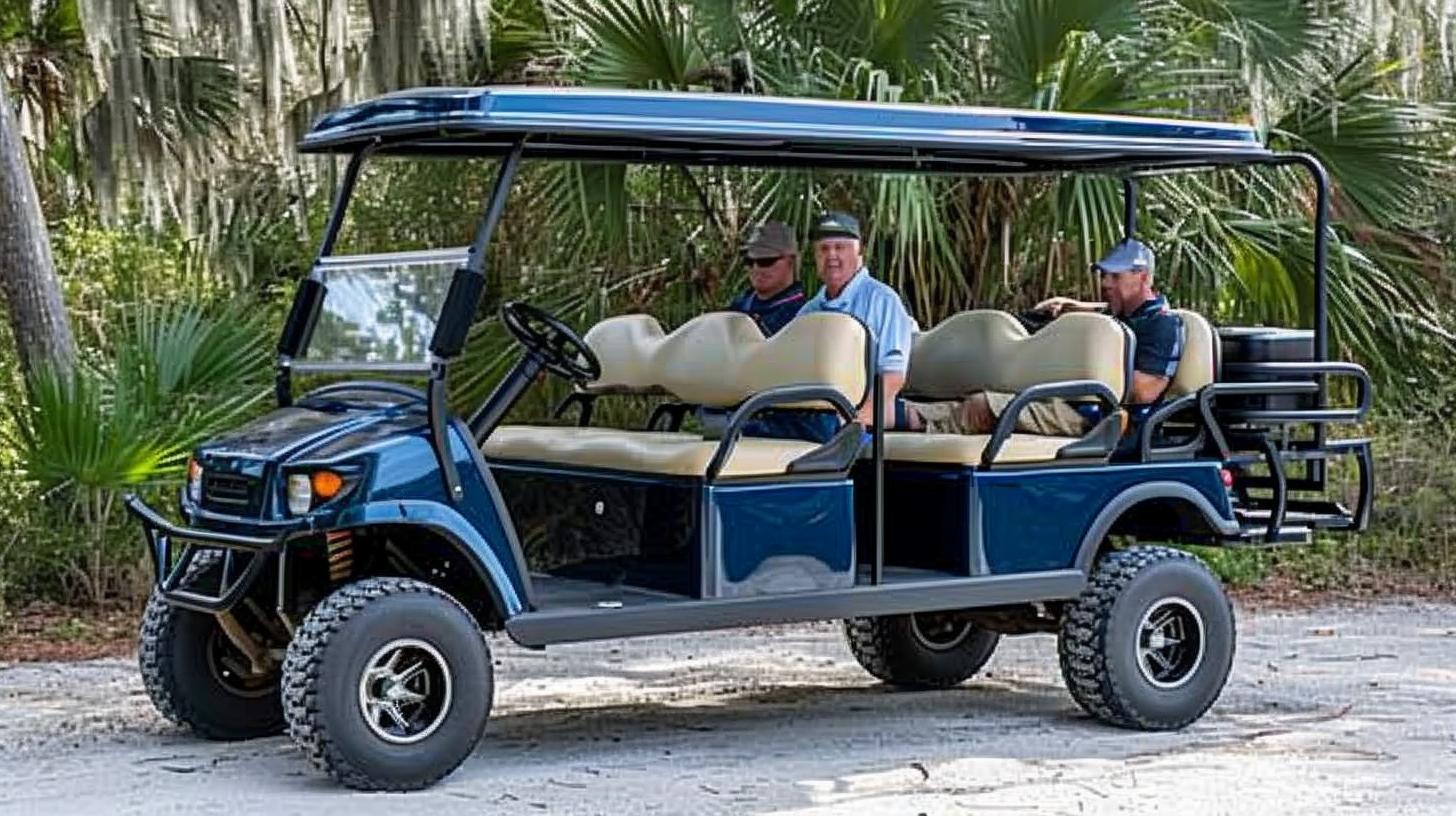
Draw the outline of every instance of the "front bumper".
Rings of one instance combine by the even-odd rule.
[[[255,536],[183,527],[171,523],[135,496],[127,495],[124,502],[127,509],[141,523],[152,566],[156,588],[165,600],[176,606],[212,613],[228,611],[237,603],[260,576],[270,556],[279,552],[301,525],[292,525],[271,530],[269,536]],[[182,586],[199,554],[205,551],[222,551],[222,572],[213,592],[205,591],[211,587]]]

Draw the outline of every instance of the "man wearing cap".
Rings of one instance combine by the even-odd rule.
[[[796,279],[798,256],[797,239],[792,228],[781,222],[770,221],[760,225],[751,232],[741,252],[749,274],[749,288],[733,300],[728,308],[733,311],[743,312],[755,320],[766,337],[775,334],[797,314],[806,301],[805,289]]]
[[[1126,324],[1137,339],[1132,386],[1125,402],[1136,421],[1161,399],[1177,370],[1183,347],[1183,328],[1181,319],[1171,311],[1165,298],[1153,290],[1154,256],[1148,247],[1130,237],[1117,245],[1092,267],[1098,272],[1105,302],[1084,302],[1065,297],[1053,297],[1034,307],[1055,317],[1068,312],[1081,311],[1108,314]],[[910,409],[910,427],[937,432],[974,434],[991,432],[1014,395],[997,392],[975,393],[960,403],[913,404]],[[1089,431],[1098,418],[1093,407],[1081,408],[1058,398],[1031,403],[1018,417],[1016,431],[1047,435],[1080,436]]]
[[[814,246],[816,269],[823,286],[800,310],[801,315],[816,312],[839,312],[855,316],[869,328],[877,345],[877,367],[884,379],[883,402],[878,415],[868,400],[859,410],[859,421],[866,426],[877,424],[886,429],[908,428],[904,402],[896,397],[905,380],[913,335],[919,328],[894,289],[871,276],[863,261],[860,227],[856,218],[842,212],[827,212],[815,219],[810,236]]]

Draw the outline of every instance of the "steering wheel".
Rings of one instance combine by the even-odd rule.
[[[502,305],[501,316],[503,324],[526,350],[537,358],[545,368],[573,382],[587,382],[599,378],[601,371],[599,360],[582,338],[572,329],[560,320],[540,309],[523,302],[511,301]]]

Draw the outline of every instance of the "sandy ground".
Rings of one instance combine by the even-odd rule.
[[[1062,687],[1050,635],[1005,639],[985,674],[953,692],[903,693],[876,684],[855,665],[834,625],[787,627],[561,647],[533,653],[496,640],[498,705],[482,745],[456,773],[430,791],[404,795],[352,793],[311,772],[285,737],[240,744],[210,744],[184,736],[154,715],[130,660],[0,666],[0,811],[26,813],[346,813],[841,814],[1129,813],[1456,814],[1456,606],[1415,604],[1242,615],[1235,675],[1220,701],[1205,719],[1178,734],[1140,734],[1098,725],[1079,712]]]

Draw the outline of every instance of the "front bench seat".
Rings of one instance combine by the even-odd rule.
[[[1062,316],[1033,335],[1010,314],[995,310],[971,310],[954,315],[913,339],[907,382],[902,392],[910,400],[957,400],[975,391],[1019,392],[1035,384],[1075,380],[1096,380],[1106,384],[1120,402],[1130,387],[1134,341],[1129,329],[1112,317],[1091,313],[1073,313]],[[971,466],[979,465],[992,436],[906,432],[885,433],[885,458],[889,461]],[[1064,449],[1078,442],[1078,438],[1016,433],[1006,440],[996,457],[994,464],[1023,464],[1055,461]]]
[[[584,337],[602,363],[602,376],[584,389],[597,393],[668,393],[687,403],[729,409],[758,393],[777,386],[818,383],[836,389],[855,405],[861,404],[868,390],[868,331],[850,316],[830,313],[801,314],[768,340],[749,316],[735,312],[712,312],[698,316],[666,335],[655,319],[641,314],[611,318],[596,325]],[[573,466],[675,476],[703,477],[719,443],[687,433],[597,428],[501,425],[482,444],[486,459]],[[722,477],[784,475],[793,460],[820,447],[811,442],[742,437],[718,474]],[[820,408],[818,403],[790,407]]]
[[[719,443],[688,433],[585,427],[501,426],[486,441],[485,452],[488,459],[549,463],[569,466],[672,476],[703,477]],[[792,461],[819,447],[809,441],[741,438],[719,474],[722,478],[783,475]]]

